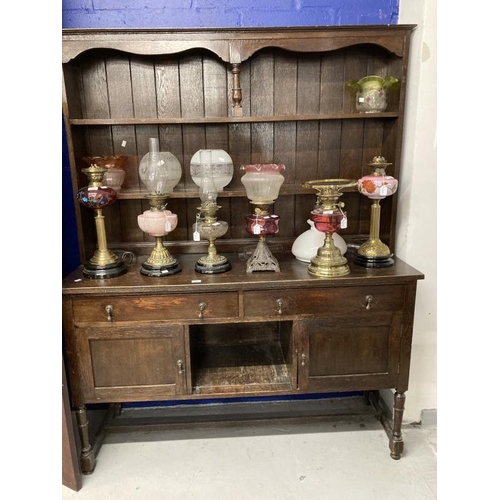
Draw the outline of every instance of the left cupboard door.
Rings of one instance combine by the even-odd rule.
[[[157,401],[187,394],[187,376],[184,325],[141,325],[136,323],[132,326],[92,327],[74,328],[78,349],[81,378],[80,382],[85,403]]]

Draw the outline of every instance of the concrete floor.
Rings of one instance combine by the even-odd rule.
[[[78,492],[62,486],[62,499],[95,500],[113,499],[168,500],[198,499],[203,500],[349,500],[429,500],[437,498],[437,434],[435,426],[404,425],[405,453],[398,462],[390,458],[387,435],[381,424],[371,415],[365,413],[355,417],[342,415],[305,421],[275,422],[249,422],[235,426],[215,426],[107,434],[98,455],[94,474],[83,476],[83,488]]]

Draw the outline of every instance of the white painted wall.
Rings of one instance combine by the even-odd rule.
[[[412,34],[406,110],[399,197],[398,219],[395,255],[425,274],[425,280],[418,281],[409,389],[406,395],[404,422],[420,421],[422,410],[437,410],[437,12],[435,0],[400,0],[399,24],[418,24]],[[385,392],[383,396],[392,407],[392,393]]]

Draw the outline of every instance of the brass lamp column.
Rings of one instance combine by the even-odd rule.
[[[356,186],[356,181],[347,179],[326,179],[322,180],[314,180],[303,183],[302,187],[315,189],[319,192],[317,196],[319,207],[311,212],[310,217],[318,231],[325,233],[324,245],[317,249],[317,255],[311,259],[308,269],[309,274],[321,277],[336,277],[346,275],[350,273],[350,269],[347,263],[347,259],[342,254],[340,249],[336,247],[333,240],[333,236],[338,230],[347,226],[347,215],[342,209],[345,203],[338,201],[345,190]]]
[[[127,271],[124,261],[113,253],[107,248],[107,242],[105,224],[105,219],[102,210],[106,207],[116,202],[117,198],[117,194],[115,190],[106,186],[102,186],[102,179],[107,170],[96,165],[92,165],[82,170],[86,175],[89,181],[89,185],[79,190],[76,195],[77,200],[83,205],[94,210],[97,241],[97,248],[92,257],[84,264],[83,271],[83,275],[88,278],[101,279],[116,277],[126,273]]]
[[[381,213],[380,200],[392,195],[396,192],[398,186],[398,182],[394,177],[386,175],[386,167],[393,164],[387,162],[383,156],[377,156],[368,164],[372,169],[371,174],[363,177],[358,180],[358,189],[360,193],[372,200],[370,226],[370,234],[369,239],[360,246],[354,259],[354,263],[361,266],[373,268],[389,267],[394,264],[393,255],[388,246],[382,242],[379,236],[380,228],[380,217]]]

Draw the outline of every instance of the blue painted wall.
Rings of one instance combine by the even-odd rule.
[[[165,0],[62,0],[62,28],[113,28],[136,27],[150,28],[157,27],[240,27],[287,26],[344,25],[398,24],[399,0],[359,0],[355,2],[347,0]],[[63,181],[62,260],[63,276],[80,265],[72,200],[71,183],[69,179],[69,162],[63,133]]]
[[[90,28],[109,27],[220,27],[293,26],[367,24],[396,24],[398,20],[399,0],[359,0],[355,2],[349,0],[179,0],[62,0],[63,13],[62,18],[63,27],[86,27]]]

